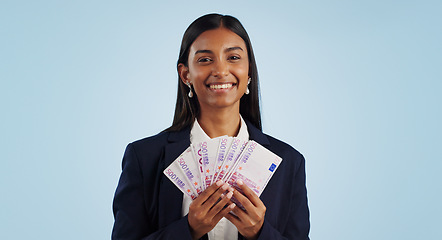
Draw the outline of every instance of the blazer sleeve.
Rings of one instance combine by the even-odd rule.
[[[291,195],[292,195],[292,200],[290,206],[281,206],[284,207],[288,207],[290,214],[287,225],[284,232],[280,232],[265,219],[263,225],[260,235],[257,240],[276,239],[307,240],[309,240],[309,229],[310,231],[309,212],[307,198],[306,182],[305,169],[305,161],[304,157],[300,154],[300,162],[294,176],[292,180],[292,186],[294,190]]]
[[[153,199],[148,199],[147,204],[157,204],[158,197],[157,193],[149,194],[144,194],[144,183],[154,183],[157,176],[143,176],[140,166],[133,144],[129,144],[126,149],[123,159],[122,166],[122,171],[113,202],[113,211],[115,220],[112,233],[112,240],[132,240],[175,239],[191,239],[187,216],[169,224],[163,228],[158,228],[158,210],[153,214],[148,214],[146,207],[146,196]],[[158,209],[156,205],[151,209]]]

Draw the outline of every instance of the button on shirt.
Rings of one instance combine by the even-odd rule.
[[[238,240],[238,233],[236,227],[229,221],[225,218],[222,218],[212,230],[208,232],[208,236],[209,240]],[[200,143],[198,142],[206,141],[211,139],[204,131],[200,126],[197,120],[195,120],[190,133],[190,140],[191,144]],[[249,140],[249,134],[247,130],[247,126],[245,122],[241,116],[241,123],[239,131],[236,137],[242,140]],[[187,215],[189,211],[189,207],[192,201],[192,199],[185,194],[183,198],[182,209],[182,216]]]

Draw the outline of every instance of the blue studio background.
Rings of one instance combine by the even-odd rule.
[[[311,238],[331,240],[389,240],[442,239],[441,226],[442,221],[441,156],[442,24],[442,3],[436,0],[374,1],[327,0],[305,1],[103,1],[51,1],[1,0],[0,5],[0,104],[1,110],[0,139],[1,156],[0,179],[0,239],[109,239],[113,223],[112,200],[119,177],[123,152],[129,142],[158,133],[172,123],[177,82],[176,64],[181,38],[188,25],[199,16],[213,11],[238,17],[249,32],[255,52],[260,75],[264,132],[288,142],[306,156],[308,197],[311,213]]]

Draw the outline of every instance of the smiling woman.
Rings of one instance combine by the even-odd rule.
[[[210,14],[201,17],[194,21],[185,32],[177,65],[179,78],[176,108],[172,126],[161,133],[129,144],[124,155],[122,172],[114,200],[114,211],[115,221],[112,235],[113,239],[294,239],[304,240],[309,239],[309,214],[305,181],[305,161],[302,155],[289,145],[262,133],[259,107],[258,76],[252,48],[247,32],[236,18],[217,14]],[[194,200],[180,192],[161,172],[192,143],[196,143],[225,135],[234,136],[242,140],[253,140],[284,159],[259,198],[243,181],[237,181],[238,191],[220,180],[208,187]],[[230,199],[235,198],[242,208],[237,207]]]
[[[204,32],[193,42],[189,51],[188,66],[185,66],[182,62],[178,66],[179,74],[183,82],[187,83],[192,86],[198,99],[201,112],[223,111],[227,114],[233,114],[239,112],[240,99],[246,91],[249,77],[249,64],[247,51],[244,41],[235,33],[225,28],[222,27]]]
[[[250,93],[242,96],[239,105],[239,110],[242,117],[249,120],[256,127],[261,130],[261,118],[259,106],[258,79],[258,75],[257,68],[251,42],[247,33],[243,26],[236,18],[229,16],[224,16],[217,14],[208,14],[194,21],[188,28],[184,34],[181,45],[178,62],[178,71],[179,75],[178,82],[178,89],[174,120],[172,126],[166,130],[176,131],[192,125],[195,118],[199,115],[200,111],[198,96],[191,98],[187,98],[191,84],[187,79],[187,75],[182,76],[181,72],[187,69],[187,71],[192,70],[192,65],[196,65],[189,61],[199,59],[194,59],[195,54],[210,53],[211,49],[193,49],[194,53],[194,57],[190,52],[195,46],[196,41],[199,40],[200,44],[204,44],[205,39],[200,38],[201,35],[205,35],[205,33],[223,29],[230,33],[230,37],[234,38],[234,42],[217,42],[221,45],[229,43],[229,46],[219,48],[226,48],[225,51],[230,50],[238,51],[235,48],[242,46],[243,54],[241,62],[245,62],[244,56],[247,56],[248,77],[247,81],[249,82],[248,87]],[[202,66],[204,62],[209,62],[217,59],[205,58],[201,58]],[[237,56],[231,56],[232,60],[237,58]],[[232,43],[238,43],[237,47]],[[185,85],[188,81],[190,86]]]

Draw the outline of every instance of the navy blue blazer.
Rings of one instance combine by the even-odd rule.
[[[183,193],[163,174],[163,170],[177,158],[190,144],[190,127],[178,132],[163,132],[157,135],[136,141],[127,145],[122,164],[122,171],[113,202],[113,211],[115,220],[111,239],[142,239],[146,240],[161,239],[175,240],[180,239],[191,239],[187,216],[181,217]],[[285,239],[308,240],[310,224],[305,181],[305,161],[303,156],[297,151],[286,143],[264,134],[250,123],[246,121],[248,127],[249,137],[279,156],[283,159],[260,197],[267,209],[263,226],[258,239],[262,240]],[[244,239],[239,233],[237,239]],[[207,233],[203,238],[207,240]]]

